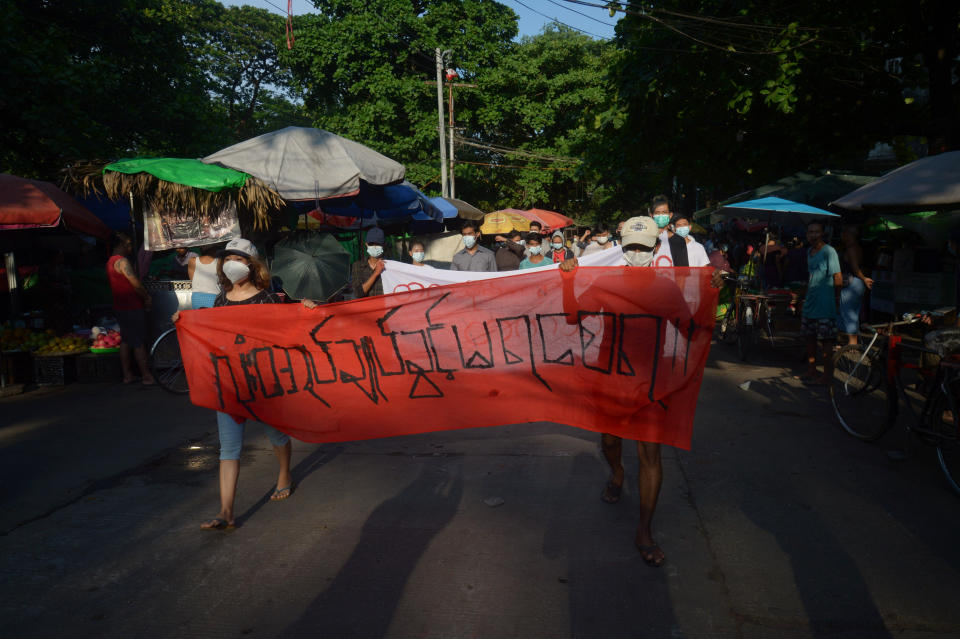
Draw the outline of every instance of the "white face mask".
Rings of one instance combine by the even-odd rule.
[[[412,259],[416,262],[423,262],[425,255],[425,251],[415,251],[411,253]]]
[[[596,239],[597,243],[601,245],[605,244],[609,239],[609,235],[601,235],[603,236],[598,236]]]
[[[529,251],[531,255],[538,255],[540,254],[542,249],[541,246],[529,246]]]
[[[367,247],[367,252],[370,257],[379,258],[383,254],[384,250],[383,246],[369,245]]]
[[[249,277],[250,273],[249,267],[244,263],[234,260],[224,261],[222,268],[225,276],[229,279],[231,283],[235,284]]]
[[[652,264],[654,255],[653,251],[630,250],[628,251],[624,251],[624,257],[628,265],[639,267],[646,267]]]
[[[467,249],[471,249],[476,243],[476,236],[468,236],[464,235],[462,239],[464,244]]]

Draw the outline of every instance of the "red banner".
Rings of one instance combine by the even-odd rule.
[[[717,291],[709,286],[711,268],[581,267],[571,274],[553,270],[362,299],[309,309],[293,304],[243,306],[183,311],[177,327],[193,403],[267,423],[303,441],[324,442],[368,439],[444,430],[543,420],[689,449],[697,397],[712,336]]]

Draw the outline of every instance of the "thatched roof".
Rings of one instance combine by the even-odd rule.
[[[270,213],[282,210],[286,205],[280,195],[256,178],[248,176],[242,187],[213,191],[164,180],[146,172],[124,173],[103,169],[109,162],[93,161],[74,164],[64,170],[63,189],[84,196],[94,193],[104,193],[113,201],[125,200],[132,193],[135,199],[150,201],[162,209],[172,209],[192,212],[203,221],[209,221],[235,201],[240,214],[248,213],[253,219],[253,227],[257,230],[267,229],[270,225]]]

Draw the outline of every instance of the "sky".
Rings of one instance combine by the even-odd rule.
[[[519,17],[519,35],[535,35],[541,32],[544,26],[555,20],[595,37],[610,38],[614,36],[614,24],[621,14],[612,19],[606,10],[567,2],[563,0],[500,0],[501,3],[512,8]],[[287,0],[220,0],[225,5],[251,5],[267,9],[278,14],[286,15]],[[293,0],[294,25],[296,22],[296,15],[314,12],[315,8],[309,0]]]

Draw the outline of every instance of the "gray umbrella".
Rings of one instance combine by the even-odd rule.
[[[833,202],[835,206],[850,210],[896,210],[906,212],[956,208],[960,206],[960,150],[923,158],[901,167]]]
[[[351,257],[347,250],[330,233],[296,232],[274,245],[274,256],[271,266],[272,275],[280,279],[283,290],[293,299],[325,300],[342,288],[348,282],[351,261]]]
[[[374,185],[387,185],[402,182],[406,173],[403,165],[361,144],[320,129],[297,127],[288,127],[235,144],[201,159],[204,163],[217,164],[250,174],[265,182],[285,199],[294,200],[322,199],[353,194],[359,191],[361,180]]]

